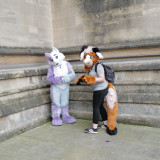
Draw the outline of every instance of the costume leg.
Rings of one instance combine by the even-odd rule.
[[[52,124],[53,126],[57,126],[62,125],[62,120],[60,119],[60,115],[61,111],[60,107],[59,107],[54,104],[53,104],[51,109],[52,113]]]
[[[69,107],[67,106],[61,108],[62,112],[62,119],[63,123],[75,123],[76,121],[76,119],[74,117],[70,116],[68,111]]]
[[[61,105],[62,115],[62,119],[63,123],[75,123],[76,121],[77,120],[73,117],[69,115],[69,105],[68,107],[69,103],[69,85],[65,88],[67,89],[64,89],[61,95]]]
[[[56,86],[53,85],[51,88],[51,95],[52,105],[51,109],[52,115],[52,125],[55,126],[62,125],[62,119],[61,121],[60,116],[61,110],[60,105],[59,101],[60,103],[60,93],[57,89]]]

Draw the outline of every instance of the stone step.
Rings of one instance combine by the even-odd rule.
[[[145,85],[146,84],[141,85],[131,84],[119,84],[115,83],[114,85],[118,93],[122,93],[120,92],[127,93],[151,93],[155,94],[160,93],[160,85],[147,84]],[[71,85],[70,90],[72,92],[92,92],[93,90],[92,86],[86,85]]]
[[[160,58],[156,58],[158,59],[144,60],[137,60],[127,61],[113,62],[109,62],[106,60],[102,60],[100,61],[104,63],[104,64],[109,65],[115,72],[124,71],[143,71],[156,70],[160,70]],[[80,62],[74,62],[72,63],[74,71],[80,73],[84,73],[84,65]]]
[[[48,88],[46,89],[42,89],[29,91],[18,93],[16,94],[3,97],[0,97],[1,102],[0,103],[0,117],[6,116],[12,114],[26,110],[32,108],[46,104],[50,103],[50,93]]]
[[[159,85],[160,83],[160,70],[156,70],[152,71],[123,71],[115,72],[115,84],[148,84]],[[75,80],[74,78],[73,82],[76,82],[76,78],[77,80],[80,76],[85,75],[87,74],[84,73],[76,73]]]
[[[47,94],[50,94],[50,92],[49,88],[39,88],[41,89],[27,90],[29,91],[19,92],[14,94],[10,94],[6,96],[1,96],[0,99],[0,106],[7,104],[8,104],[12,103],[16,101],[20,101],[25,99],[32,98],[36,96]]]
[[[129,103],[123,103],[119,102],[118,105],[117,123],[122,123],[133,124],[150,126],[155,127],[160,127],[160,105],[155,104]],[[70,101],[70,113],[74,116],[81,119],[92,119],[93,110],[92,103],[93,102],[80,101]],[[106,107],[105,105],[104,103],[104,107]]]
[[[131,93],[117,92],[118,100],[118,102],[129,103],[134,103],[151,104],[160,104],[160,94],[154,93],[156,94],[150,93]],[[92,101],[93,94],[89,92],[70,92],[70,100],[75,101],[85,101],[89,102]]]
[[[0,141],[3,141],[13,136],[27,131],[32,129],[33,128],[37,127],[45,123],[50,120],[51,114],[50,105],[46,104],[44,105],[43,105],[32,108],[22,111],[12,114],[7,115],[9,116],[0,117],[0,128],[1,126],[0,133]]]

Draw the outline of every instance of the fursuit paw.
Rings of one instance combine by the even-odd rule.
[[[58,117],[56,117],[52,119],[52,125],[55,126],[61,126],[62,124],[62,120]]]
[[[85,82],[88,84],[95,84],[96,82],[95,77],[86,75],[84,78]]]
[[[85,82],[83,78],[86,77],[84,75],[80,77],[76,80],[76,84],[79,85],[80,85]]]
[[[77,122],[76,121],[76,119],[74,117],[70,116],[66,116],[62,118],[64,124],[65,123],[69,123],[69,124]]]

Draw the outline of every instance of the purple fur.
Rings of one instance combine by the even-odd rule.
[[[50,53],[45,53],[45,57],[49,60],[50,60]]]
[[[68,111],[69,107],[67,106],[65,107],[57,106],[54,101],[53,98],[52,85],[60,84],[64,84],[63,83],[63,81],[68,83],[68,82],[74,78],[75,74],[72,68],[72,67],[69,62],[66,61],[67,66],[68,70],[68,75],[65,75],[69,77],[62,76],[57,76],[54,75],[54,63],[52,61],[52,57],[51,59],[50,53],[45,53],[45,56],[48,60],[50,65],[48,71],[47,77],[47,81],[51,84],[51,89],[50,89],[52,105],[51,109],[52,111],[52,125],[56,126],[61,125],[62,125],[62,121],[63,120],[64,123],[75,123],[76,121],[77,120],[73,117],[69,115]],[[62,120],[60,119],[60,108],[62,112]],[[62,77],[64,78],[62,82]]]
[[[68,61],[67,63],[68,73],[72,73],[73,71],[72,67]]]
[[[62,80],[62,76],[56,77],[54,77],[53,72],[54,74],[54,70],[52,65],[50,65],[48,71],[47,77],[47,81],[52,84],[62,84],[63,83]]]
[[[70,116],[68,111],[69,107],[67,106],[65,107],[63,107],[61,108],[62,112],[62,119],[63,123],[75,123],[76,121],[76,119],[74,117]]]

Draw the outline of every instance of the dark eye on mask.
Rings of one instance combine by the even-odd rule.
[[[58,56],[54,57],[57,59],[58,59]]]
[[[90,59],[93,59],[93,56],[90,56]]]

